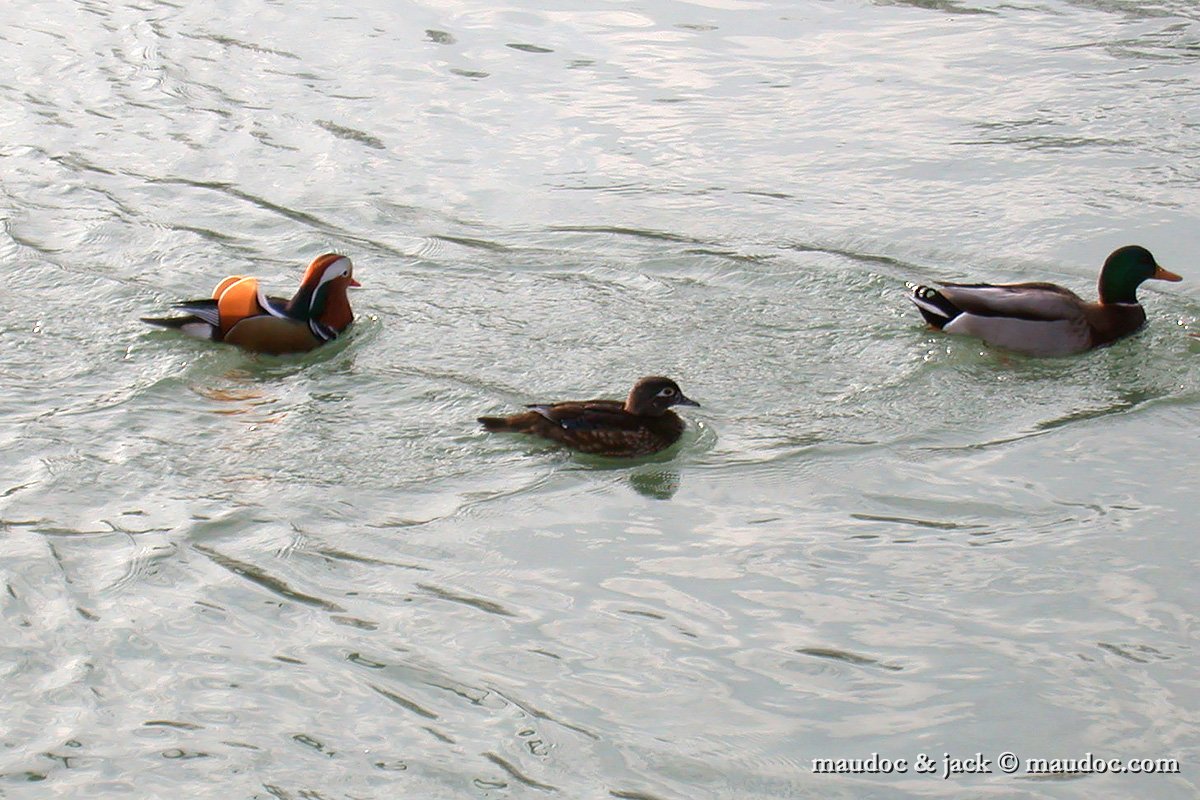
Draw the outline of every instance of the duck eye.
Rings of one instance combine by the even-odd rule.
[[[676,391],[670,387],[666,387],[661,390],[658,394],[659,397],[671,397],[675,395]]]

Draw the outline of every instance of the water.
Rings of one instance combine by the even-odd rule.
[[[1191,2],[1096,0],[782,3],[750,0],[497,6],[478,3],[59,2],[14,5],[0,25],[0,252],[8,282],[0,297],[0,563],[2,567],[0,797],[464,798],[1195,797],[1200,747],[1194,536],[1199,324],[1200,13]],[[1139,336],[1087,356],[1035,362],[926,332],[902,295],[910,279],[1051,279],[1089,294],[1104,255],[1136,241],[1187,282],[1143,288],[1151,325]],[[358,325],[350,338],[304,358],[262,359],[152,330],[136,320],[241,271],[286,294],[309,258],[332,249],[356,259]],[[668,373],[702,403],[678,452],[623,467],[476,430],[473,417],[534,401],[623,394],[639,374]],[[1176,758],[1179,775],[1001,775],[994,761],[1005,750],[1024,758]],[[813,774],[814,758],[970,758],[990,758],[992,774]]]

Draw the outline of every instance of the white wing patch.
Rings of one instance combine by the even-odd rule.
[[[290,319],[281,308],[277,308],[275,304],[271,302],[260,285],[257,290],[257,297],[258,305],[269,314],[273,316],[285,319]]]

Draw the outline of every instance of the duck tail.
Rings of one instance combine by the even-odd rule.
[[[500,417],[490,417],[486,416],[477,418],[477,420],[488,432],[511,432],[519,430],[515,426],[511,425],[508,419]]]
[[[207,322],[195,316],[187,315],[188,316],[164,317],[140,317],[142,322],[155,326],[179,331],[193,337],[211,340],[216,340],[216,328]]]
[[[190,316],[162,317],[141,317],[139,321],[152,325],[172,329],[181,329],[187,324],[201,321],[196,317]]]
[[[914,303],[925,320],[928,324],[940,330],[948,323],[963,312],[940,292],[936,289],[921,285],[913,287],[909,299]]]

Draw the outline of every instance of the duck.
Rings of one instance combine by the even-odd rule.
[[[171,306],[187,314],[168,317],[141,317],[142,322],[161,327],[178,330],[193,337],[235,345],[251,352],[275,355],[283,355],[310,351],[336,338],[350,326],[354,317],[349,303],[348,288],[362,285],[353,277],[353,266],[350,258],[334,253],[326,253],[315,258],[304,273],[297,291],[290,300],[266,295],[256,278],[237,275],[227,277],[218,284],[209,298],[180,302]]]
[[[1108,345],[1137,331],[1146,322],[1146,314],[1136,297],[1137,288],[1146,280],[1181,281],[1181,276],[1161,267],[1147,248],[1134,245],[1118,248],[1107,257],[1098,280],[1098,302],[1087,302],[1069,289],[1052,283],[972,284],[940,283],[937,288],[917,284],[909,296],[929,326],[948,333],[974,336],[991,345],[1028,355],[1043,357],[1071,355]]]
[[[685,428],[685,421],[670,409],[676,406],[699,407],[699,403],[686,397],[675,381],[664,376],[646,376],[637,381],[624,401],[603,399],[527,405],[528,411],[504,417],[479,417],[478,421],[488,432],[511,432],[536,436],[556,442],[583,453],[610,457],[631,458],[653,454],[669,447],[679,440]]]

